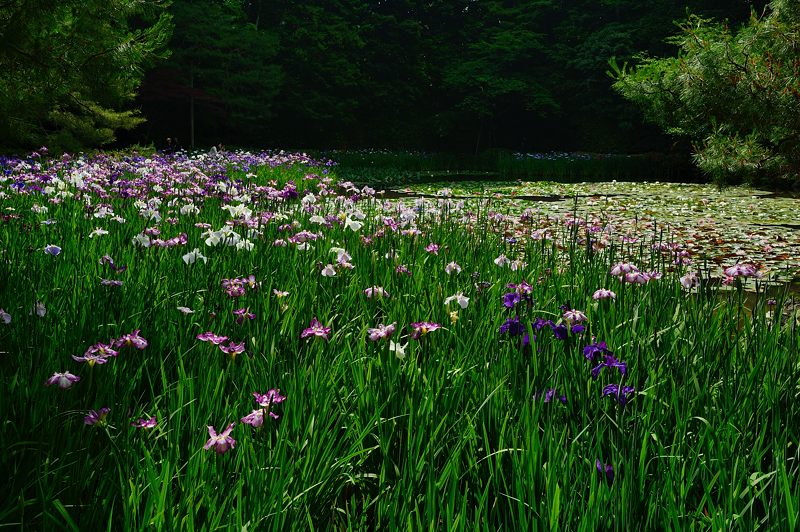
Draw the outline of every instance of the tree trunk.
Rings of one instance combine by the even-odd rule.
[[[193,69],[190,69],[190,146],[193,150],[195,146],[195,115],[194,92],[194,84]]]

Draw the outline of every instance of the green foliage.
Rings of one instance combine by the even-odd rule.
[[[677,282],[684,268],[653,248],[672,241],[658,226],[635,233],[640,242],[620,242],[626,231],[604,226],[614,241],[595,252],[582,239],[598,233],[539,214],[517,222],[500,202],[426,200],[414,217],[423,237],[388,230],[386,216],[399,220],[397,207],[378,197],[350,204],[340,196],[319,194],[316,213],[334,216],[360,208],[365,215],[361,231],[317,224],[301,201],[275,201],[256,193],[272,181],[323,173],[328,168],[300,165],[241,168],[211,182],[219,193],[204,197],[198,193],[224,162],[176,157],[146,176],[134,171],[153,164],[127,160],[119,178],[142,194],[131,197],[109,179],[116,162],[103,155],[62,168],[71,177],[90,167],[87,183],[51,183],[60,201],[41,211],[42,194],[6,183],[4,202],[16,209],[0,221],[0,304],[12,319],[0,322],[0,420],[0,469],[4,479],[0,523],[24,529],[285,530],[629,530],[793,530],[800,494],[797,318],[780,315],[790,296],[777,289],[777,306],[770,307],[762,290],[748,301],[741,285],[727,292],[709,284],[688,295]],[[501,303],[508,283],[531,282],[531,304],[516,307],[526,325],[538,317],[557,319],[565,302],[586,312],[588,331],[559,341],[546,326],[526,346],[498,330],[511,313]],[[70,356],[139,328],[150,344],[142,351],[125,346],[108,364],[78,365]],[[626,374],[605,371],[594,381],[582,349],[594,334],[628,364]],[[251,393],[277,387],[287,398],[260,429],[238,422],[255,407]],[[630,259],[644,269],[665,271],[664,279],[641,286],[624,284],[608,272],[614,262]],[[253,239],[253,251],[203,244],[207,234],[200,221]],[[203,450],[210,424],[220,429],[233,421],[236,447],[222,456]],[[246,342],[246,352],[232,359],[215,346],[195,339],[206,330]],[[136,247],[131,239],[157,226],[163,239],[186,233],[186,247]],[[305,249],[271,244],[292,234],[282,226],[293,221],[320,237]],[[397,321],[394,341],[408,346],[402,358],[385,342],[369,342],[366,328]],[[259,286],[232,300],[219,283],[222,279],[252,274]],[[333,246],[347,249],[356,268],[321,278],[321,266],[334,260]],[[626,407],[603,395],[603,385],[623,382],[637,389]],[[48,376],[68,369],[83,379],[68,390],[43,385]],[[299,338],[314,316],[332,328],[329,341]],[[410,321],[432,320],[446,325],[418,340],[408,339]],[[245,198],[260,222],[253,227],[226,210]],[[111,407],[106,425],[85,426],[87,410]],[[493,262],[500,252],[529,265],[516,271]],[[87,214],[87,197],[97,211],[110,209],[128,223]],[[617,300],[594,301],[591,293],[601,286],[617,291]],[[209,260],[185,265],[182,255],[197,246]],[[465,309],[443,301],[458,291],[471,298]],[[153,429],[133,429],[131,420],[157,416]],[[552,386],[567,400],[545,403],[540,394]],[[233,310],[246,306],[256,317],[237,324]],[[364,288],[384,286],[390,297],[366,298]],[[596,470],[596,460],[614,467],[613,483]],[[177,188],[156,192],[165,175],[174,175]],[[46,160],[26,181],[54,173]],[[100,260],[106,254],[128,269],[115,272]],[[534,229],[546,230],[553,239],[528,239]],[[54,242],[64,249],[56,257],[41,251]],[[29,311],[38,300],[47,305],[44,317]],[[463,273],[445,274],[449,261],[460,263]],[[226,182],[241,195],[227,204]],[[397,261],[407,264],[413,275],[396,274]],[[441,245],[438,256],[423,250],[430,241]],[[123,281],[122,287],[101,286],[105,277]],[[309,179],[309,189],[319,190],[320,179]],[[88,237],[100,225],[108,235]],[[505,231],[520,238],[512,246]]]
[[[800,13],[800,4],[789,0],[774,0],[765,16],[758,17],[754,14],[748,24],[733,32],[727,25],[694,15],[680,25],[681,33],[670,40],[680,49],[677,57],[664,58],[640,57],[638,67],[631,69],[614,65],[615,87],[620,93],[643,109],[647,118],[672,134],[685,136],[695,141],[695,160],[699,167],[720,182],[779,183],[800,180]]]
[[[187,134],[181,136],[174,132],[166,136],[179,136],[191,139],[194,135],[193,129],[200,129],[202,142],[209,144],[240,141],[244,131],[254,143],[261,144],[272,115],[273,101],[283,81],[283,69],[274,61],[278,50],[277,34],[272,30],[265,29],[259,19],[249,20],[244,9],[244,2],[236,0],[202,0],[198,1],[176,0],[170,8],[175,24],[175,31],[169,43],[172,54],[168,62],[148,75],[142,98],[152,112],[154,102],[170,107],[178,106],[186,111],[178,115],[168,115],[174,129]],[[191,123],[193,112],[198,126]]]
[[[17,0],[3,3],[0,9],[0,70],[4,71],[0,83],[0,146],[21,149],[45,145],[57,149],[76,149],[86,146],[97,146],[114,141],[116,130],[133,128],[143,120],[137,113],[126,108],[134,96],[143,75],[143,69],[165,53],[164,46],[171,29],[170,17],[164,12],[165,2],[158,0],[96,0],[92,1]]]

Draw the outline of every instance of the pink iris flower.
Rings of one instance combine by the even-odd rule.
[[[326,340],[328,339],[328,334],[332,333],[330,327],[324,327],[320,321],[316,317],[311,320],[309,327],[305,329],[301,332],[300,339],[305,338],[313,336],[322,338]]]
[[[215,452],[219,454],[224,454],[229,450],[235,448],[235,440],[230,435],[234,427],[235,423],[231,423],[222,433],[218,434],[213,426],[208,426],[209,439],[204,446],[204,450],[209,450],[213,447]]]
[[[45,385],[50,386],[54,385],[58,385],[62,389],[66,389],[70,387],[75,383],[81,380],[81,377],[72,374],[68,371],[61,373],[55,372],[51,377],[46,380]]]

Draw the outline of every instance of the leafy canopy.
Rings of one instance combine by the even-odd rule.
[[[105,144],[115,140],[115,130],[133,128],[142,121],[138,113],[125,107],[133,99],[143,75],[143,69],[153,60],[165,54],[165,45],[171,30],[171,20],[165,9],[166,3],[160,0],[13,0],[0,5],[0,113],[0,145],[21,148],[44,145],[59,149],[74,149]]]
[[[699,167],[720,182],[745,182],[775,185],[800,182],[800,4],[794,0],[773,0],[762,17],[753,15],[748,23],[737,31],[732,31],[727,25],[693,15],[680,24],[681,33],[670,40],[680,48],[677,57],[664,58],[640,57],[636,68],[620,67],[612,60],[615,90],[642,108],[647,118],[672,134],[688,137],[694,141],[694,160]]]

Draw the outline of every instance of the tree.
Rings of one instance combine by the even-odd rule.
[[[75,149],[106,144],[114,140],[116,130],[133,128],[143,120],[138,112],[129,108],[143,75],[144,68],[165,54],[165,45],[171,30],[171,23],[162,0],[11,0],[0,4],[0,102],[0,147],[20,149],[46,145],[52,149]]]
[[[521,115],[541,117],[558,108],[547,74],[548,66],[545,53],[543,16],[552,6],[551,0],[537,0],[518,4],[494,0],[483,2],[467,2],[452,15],[458,32],[449,43],[442,43],[442,47],[448,51],[441,64],[441,87],[455,99],[438,117],[443,123],[474,135],[475,151],[497,145],[496,136],[504,131]]]
[[[168,61],[148,75],[143,86],[141,100],[153,118],[153,127],[166,136],[188,138],[190,146],[223,142],[264,144],[272,117],[273,101],[283,83],[283,70],[276,60],[278,41],[276,33],[264,24],[260,3],[237,0],[175,0],[170,9],[175,21],[175,31],[169,43],[172,53]]]
[[[774,0],[762,16],[753,15],[748,23],[737,31],[732,31],[727,25],[693,15],[680,25],[681,33],[671,40],[680,50],[677,57],[661,58],[641,57],[636,69],[612,64],[616,90],[643,109],[646,118],[672,134],[691,138],[694,143],[694,160],[699,167],[720,182],[743,182],[776,185],[800,182],[800,4],[794,0]]]

